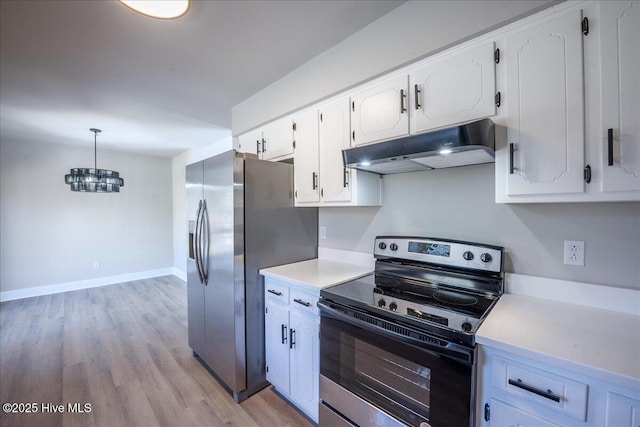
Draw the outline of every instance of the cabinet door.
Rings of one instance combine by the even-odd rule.
[[[491,401],[491,410],[490,425],[497,427],[559,427],[559,425],[548,421],[514,407],[505,404],[497,400],[493,399]]]
[[[424,66],[413,71],[410,76],[410,88],[412,93],[411,120],[411,133],[418,133],[432,129],[491,116],[496,115],[495,92],[495,74],[494,43],[490,42],[482,45],[473,47],[452,55],[446,55],[436,60],[430,61]]]
[[[352,103],[351,120],[352,136],[352,142],[356,146],[392,138],[408,135],[409,131],[408,110],[408,75],[402,75],[376,84],[355,94],[351,97]]]
[[[600,33],[602,97],[602,131],[601,136],[603,165],[602,192],[631,191],[640,190],[640,42],[640,4],[636,1],[600,2]],[[609,129],[611,129],[611,141],[609,141]]]
[[[290,377],[291,383],[291,398],[316,421],[318,417],[319,385],[319,327],[317,319],[313,319],[308,315],[291,309],[290,318],[290,323],[292,342]]]
[[[271,303],[267,300],[265,316],[265,357],[267,369],[266,378],[269,382],[284,393],[289,393],[289,327],[289,311],[287,307],[276,303]]]
[[[636,427],[640,426],[640,400],[618,394],[610,391],[607,395],[607,416],[606,427]]]
[[[263,129],[263,134],[261,152],[261,158],[265,160],[269,160],[288,156],[293,154],[293,121],[290,119],[281,119],[271,124]]]
[[[294,171],[296,203],[315,202],[319,202],[320,198],[319,179],[318,125],[318,113],[315,109],[304,113],[300,116],[295,117],[294,122],[294,138],[295,142],[294,161]]]
[[[262,140],[262,130],[260,129],[258,130],[254,130],[241,135],[238,138],[238,145],[237,150],[240,152],[250,153],[255,154],[259,154],[261,148]]]
[[[320,183],[322,191],[322,201],[330,202],[350,201],[351,197],[350,176],[351,170],[344,167],[342,150],[350,148],[350,107],[348,98],[344,98],[320,108],[319,146],[320,150]]]
[[[584,192],[583,172],[584,164],[584,113],[582,33],[580,27],[582,12],[578,10],[540,23],[508,37],[505,44],[506,88],[505,98],[507,111],[507,143],[513,150],[513,162],[507,161],[507,195],[575,193]]]

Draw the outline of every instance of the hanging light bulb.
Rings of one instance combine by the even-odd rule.
[[[119,177],[119,173],[115,171],[97,168],[97,134],[101,132],[101,129],[91,128],[90,131],[94,133],[94,168],[75,168],[70,170],[70,174],[65,175],[65,183],[70,185],[71,191],[88,192],[119,192],[121,186],[124,186],[124,180]]]
[[[145,15],[156,18],[165,19],[177,18],[185,14],[188,10],[190,6],[190,0],[120,0],[123,4],[136,11]]]

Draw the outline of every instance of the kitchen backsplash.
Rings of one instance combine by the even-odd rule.
[[[494,164],[488,164],[387,176],[383,178],[383,206],[376,208],[320,208],[320,227],[326,227],[326,239],[319,240],[319,246],[368,253],[372,252],[375,235],[394,234],[449,238],[495,244],[506,247],[505,271],[521,274],[547,277],[635,289],[640,289],[640,264],[637,257],[640,252],[640,203],[572,203],[507,205],[495,203]],[[585,266],[570,266],[563,263],[564,240],[585,240]]]

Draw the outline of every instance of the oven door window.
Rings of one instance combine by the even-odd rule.
[[[470,425],[470,415],[472,376],[471,364],[458,361],[428,349],[406,343],[382,334],[364,325],[360,326],[341,320],[323,312],[321,322],[321,374],[399,420],[408,425],[419,426],[424,422],[433,427],[443,426],[450,427]]]

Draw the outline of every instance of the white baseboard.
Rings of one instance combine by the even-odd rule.
[[[594,284],[531,276],[512,273],[505,273],[505,292],[508,293],[573,304],[636,315],[640,315],[640,290],[634,289],[619,288]]]
[[[0,291],[0,302],[8,301],[32,297],[59,293],[108,285],[168,275],[174,275],[181,279],[186,281],[186,274],[180,270],[170,266],[169,268],[150,270],[127,274],[104,277],[92,279],[33,287],[7,291]]]
[[[186,283],[187,281],[187,274],[186,272],[175,267],[173,267],[172,270],[172,274],[180,279]]]

